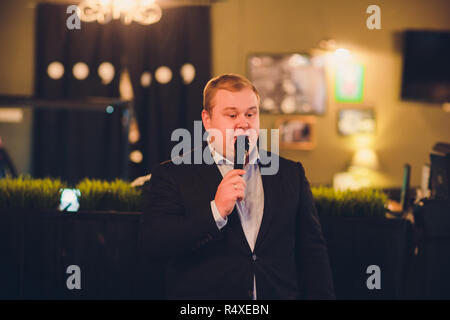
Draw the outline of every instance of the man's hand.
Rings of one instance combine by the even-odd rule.
[[[233,169],[228,172],[223,178],[217,189],[215,197],[215,204],[221,216],[224,218],[232,212],[234,207],[237,200],[243,200],[245,193],[246,182],[242,177],[246,172],[245,170],[237,169]]]

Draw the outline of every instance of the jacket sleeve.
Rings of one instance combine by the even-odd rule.
[[[221,239],[222,235],[215,221],[211,210],[210,199],[204,199],[197,208],[186,208],[182,200],[180,186],[174,181],[173,172],[172,174],[166,165],[159,165],[154,169],[151,179],[143,186],[143,195],[144,199],[142,223],[143,225],[143,244],[146,254],[155,259],[160,259],[175,258],[181,255],[187,254],[208,244],[209,242]]]
[[[335,299],[332,276],[328,255],[327,247],[323,237],[322,230],[317,211],[314,204],[311,190],[302,165],[298,163],[299,176],[301,185],[300,186],[299,209],[296,224],[296,249],[297,271],[300,293],[302,298],[311,299]]]

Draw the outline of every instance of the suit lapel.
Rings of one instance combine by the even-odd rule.
[[[280,174],[276,174],[274,175],[261,175],[264,193],[264,207],[262,220],[255,245],[254,250],[258,249],[265,237],[269,229],[275,210],[276,203],[279,203],[279,194],[277,188],[280,184],[279,180]],[[219,169],[215,163],[211,165],[204,163],[195,166],[198,170],[199,174],[205,183],[209,192],[209,198],[213,199],[218,186],[223,178]],[[238,241],[242,249],[250,253],[251,249],[245,236],[237,209],[236,205],[232,212],[228,217],[229,228],[235,233],[238,238]],[[260,163],[260,167],[268,167],[271,163],[267,164]],[[207,148],[207,144],[205,142],[202,149]]]
[[[214,199],[217,188],[223,178],[218,166],[214,163],[210,165],[202,162],[202,164],[194,165],[198,172],[201,178],[204,182],[208,191],[209,199]],[[239,214],[237,211],[237,206],[235,206],[232,212],[228,217],[228,222],[229,228],[235,233],[238,238],[238,242],[243,250],[251,252],[251,249],[245,236],[239,216]],[[203,144],[203,149],[208,147],[206,143]]]
[[[277,183],[278,175],[261,175],[264,193],[264,204],[262,220],[255,245],[255,251],[257,250],[266,235],[271,224],[271,220],[274,214],[274,206],[278,201],[277,197],[278,193],[275,189],[278,184]],[[265,165],[261,163],[259,167],[264,167],[270,165],[270,164]]]
[[[209,197],[212,199],[210,200],[214,199],[215,194],[216,190],[222,179],[222,177],[221,173],[216,164],[209,165],[204,163],[203,163],[199,165],[194,165],[194,166],[197,170],[201,178],[204,182],[209,192]]]

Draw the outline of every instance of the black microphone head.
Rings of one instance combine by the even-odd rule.
[[[244,145],[245,149],[245,153],[247,153],[249,150],[249,139],[247,135],[245,137],[244,143],[245,141]]]
[[[237,135],[234,145],[234,169],[243,169],[245,162],[246,155],[249,150],[249,140],[247,135],[239,135],[238,137]]]

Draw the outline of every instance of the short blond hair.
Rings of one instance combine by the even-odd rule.
[[[260,99],[259,94],[255,86],[246,78],[240,75],[231,73],[229,74],[223,74],[213,78],[209,80],[204,89],[203,94],[203,108],[211,115],[213,107],[212,102],[216,92],[220,89],[229,90],[227,91],[235,92],[240,91],[246,88],[251,89],[255,94],[257,98],[259,105]]]

